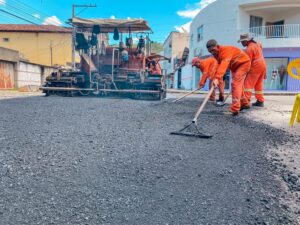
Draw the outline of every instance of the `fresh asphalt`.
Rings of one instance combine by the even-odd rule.
[[[283,204],[284,191],[282,185],[275,175],[279,175],[278,165],[265,157],[269,148],[276,148],[285,144],[289,137],[282,131],[246,119],[242,114],[236,117],[222,114],[226,107],[217,108],[210,102],[200,116],[199,128],[203,131],[214,135],[212,139],[203,139],[170,135],[169,133],[180,129],[191,121],[200,103],[201,99],[189,99],[173,105],[169,99],[162,102],[99,98],[28,97],[30,98],[0,100],[0,224],[7,225],[58,224],[114,224],[118,225],[185,224],[234,224],[238,225],[251,224],[297,224],[287,205]]]

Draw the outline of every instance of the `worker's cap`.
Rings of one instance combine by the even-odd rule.
[[[194,57],[192,61],[192,66],[195,66],[197,64],[195,63],[200,63],[201,61],[201,59],[197,57]]]
[[[243,41],[249,41],[253,40],[253,37],[249,34],[243,34],[241,35],[240,36],[240,40],[239,38],[238,43],[242,42]]]
[[[212,47],[218,46],[218,44],[216,40],[212,39],[208,41],[206,45],[207,49],[211,48]]]

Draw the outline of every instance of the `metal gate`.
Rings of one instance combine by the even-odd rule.
[[[0,89],[13,89],[14,87],[14,65],[13,63],[5,62],[0,62]]]

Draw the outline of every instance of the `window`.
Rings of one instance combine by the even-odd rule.
[[[3,42],[9,42],[11,40],[8,38],[3,38]]]
[[[251,14],[250,19],[250,33],[253,33],[257,35],[259,34],[263,34],[262,33],[263,18],[262,17],[252,16]]]
[[[263,19],[262,17],[252,16],[251,14],[250,19],[250,28],[257,27],[261,27],[263,23]]]
[[[199,57],[203,56],[203,49],[199,49],[198,55]]]
[[[191,34],[190,39],[190,44],[192,50],[193,48],[193,44],[194,38],[193,34]]]
[[[202,24],[199,28],[198,26],[197,33],[197,40],[199,43],[202,39],[203,41],[203,26]]]
[[[194,38],[193,40],[193,34],[191,34],[190,38],[190,42],[193,42]]]
[[[203,54],[203,50],[200,48],[195,48],[194,51],[194,57],[201,57]]]
[[[197,55],[197,49],[198,48],[194,49],[194,57],[198,56]]]
[[[288,58],[266,58],[267,69],[266,80],[264,80],[264,89],[267,90],[287,90],[287,81],[288,77],[287,70],[288,62]]]

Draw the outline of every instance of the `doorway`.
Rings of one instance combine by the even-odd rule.
[[[277,38],[284,37],[284,20],[280,20],[282,21],[270,22],[266,22],[266,37],[269,38]]]
[[[182,70],[181,67],[178,71],[177,82],[177,88],[180,89],[181,89],[181,85],[182,75]]]

